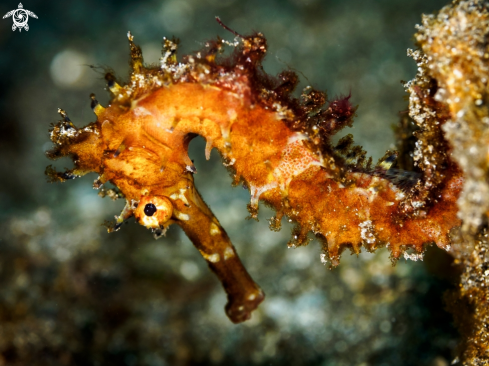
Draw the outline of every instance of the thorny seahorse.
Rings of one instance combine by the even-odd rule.
[[[64,181],[92,172],[100,174],[93,187],[98,188],[107,182],[114,184],[126,200],[126,205],[109,231],[118,230],[124,220],[133,217],[159,237],[175,222],[182,228],[221,281],[228,296],[226,312],[231,321],[238,323],[250,318],[252,312],[264,298],[264,294],[244,268],[227,234],[195,188],[193,178],[195,168],[187,153],[189,143],[197,134],[206,139],[205,155],[208,160],[213,147],[218,150],[237,184],[242,183],[250,190],[251,201],[248,207],[251,217],[256,218],[260,199],[276,210],[276,216],[270,220],[271,229],[279,230],[283,215],[297,223],[288,246],[297,246],[309,243],[308,232],[312,233],[323,242],[322,260],[338,266],[341,251],[348,247],[357,254],[363,244],[368,251],[386,245],[395,260],[409,247],[421,254],[424,244],[435,243],[438,247],[447,249],[449,244],[448,230],[459,224],[456,202],[462,183],[461,173],[449,157],[449,149],[440,128],[448,117],[445,107],[417,89],[416,80],[406,87],[411,91],[412,107],[435,110],[418,123],[417,140],[413,153],[417,171],[408,172],[393,168],[399,152],[389,150],[375,167],[360,147],[354,145],[350,134],[333,146],[331,137],[346,126],[351,126],[356,109],[346,96],[327,102],[325,93],[307,87],[298,100],[290,95],[299,81],[295,73],[286,70],[274,78],[266,74],[260,65],[267,51],[266,38],[260,33],[244,37],[217,21],[236,36],[234,44],[219,39],[207,43],[201,51],[177,61],[177,42],[164,38],[160,66],[145,66],[141,50],[133,41],[133,36],[128,32],[132,71],[129,83],[117,83],[114,75],[108,71],[106,78],[112,99],[107,107],[101,106],[92,94],[92,106],[98,120],[82,128],[76,128],[64,111],[58,110],[63,118],[50,132],[54,148],[46,154],[53,160],[68,155],[73,158],[75,168],[60,173],[50,166],[46,171],[52,181]],[[226,57],[221,54],[225,43],[234,46],[233,54]]]

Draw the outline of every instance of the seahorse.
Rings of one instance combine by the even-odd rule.
[[[426,109],[425,118],[417,119],[416,143],[413,155],[416,165],[414,172],[395,168],[396,158],[409,152],[390,151],[374,166],[361,147],[353,145],[352,135],[347,135],[334,145],[331,138],[345,127],[352,125],[356,112],[349,95],[327,100],[325,93],[307,86],[298,99],[291,95],[299,81],[296,73],[287,70],[274,77],[263,72],[262,63],[267,51],[266,38],[260,32],[244,37],[217,21],[235,35],[234,44],[220,39],[207,42],[202,50],[177,60],[177,41],[164,38],[160,65],[145,66],[141,49],[134,42],[133,36],[128,32],[132,72],[128,83],[118,83],[111,71],[106,74],[107,85],[112,97],[108,107],[103,107],[92,94],[91,106],[98,119],[84,127],[77,128],[62,109],[58,110],[63,119],[51,129],[51,139],[55,147],[46,154],[51,160],[71,155],[75,168],[60,173],[50,166],[45,171],[52,181],[63,181],[94,172],[100,174],[93,186],[99,188],[108,181],[117,187],[127,204],[108,232],[118,230],[123,221],[131,217],[152,231],[157,238],[163,235],[172,223],[180,226],[221,281],[228,296],[225,312],[232,322],[238,323],[250,318],[252,311],[264,300],[264,293],[248,274],[224,229],[197,191],[192,177],[196,170],[188,154],[189,143],[198,134],[206,140],[205,155],[208,160],[215,147],[234,178],[234,184],[242,184],[250,191],[251,199],[248,208],[251,218],[257,218],[259,200],[275,209],[277,213],[270,221],[271,230],[279,230],[284,215],[296,223],[289,246],[305,245],[309,242],[308,233],[312,232],[322,243],[321,261],[336,266],[345,247],[358,254],[363,246],[370,251],[386,245],[395,261],[409,247],[421,254],[425,244],[435,243],[440,248],[449,249],[449,230],[460,224],[456,203],[463,181],[460,169],[450,158],[450,149],[443,137],[441,127],[448,117],[446,107],[416,85],[416,79],[405,87],[411,91],[412,108]],[[225,56],[222,51],[227,44],[235,47],[231,55]]]

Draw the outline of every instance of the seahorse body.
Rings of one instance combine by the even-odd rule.
[[[310,89],[300,101],[289,96],[298,81],[294,73],[284,72],[275,80],[261,71],[261,61],[266,52],[266,40],[261,34],[240,38],[241,44],[230,58],[216,59],[222,45],[221,41],[209,43],[206,49],[195,56],[185,56],[183,64],[176,61],[176,44],[166,39],[160,67],[144,67],[141,52],[129,34],[133,72],[129,83],[120,87],[108,73],[108,85],[114,97],[106,109],[93,98],[92,105],[98,120],[78,130],[62,111],[64,120],[54,127],[51,136],[56,148],[47,154],[51,158],[73,155],[75,169],[59,174],[49,168],[48,173],[53,179],[62,181],[93,171],[101,174],[96,186],[109,181],[119,188],[127,202],[113,229],[118,229],[122,221],[132,216],[159,236],[173,223],[180,225],[221,280],[228,295],[227,314],[234,323],[246,320],[265,296],[243,267],[226,233],[195,189],[192,175],[195,169],[187,153],[189,141],[198,134],[206,139],[206,158],[215,147],[235,177],[235,183],[243,182],[249,189],[251,196],[249,210],[252,217],[256,217],[259,199],[275,208],[278,214],[271,221],[271,229],[280,229],[280,219],[285,215],[297,223],[290,246],[306,244],[310,230],[323,241],[323,259],[337,266],[342,249],[349,247],[357,254],[363,244],[370,251],[382,245],[388,245],[393,258],[398,258],[408,245],[421,252],[425,243],[434,243],[443,249],[449,245],[448,231],[458,224],[456,201],[463,181],[458,168],[447,159],[442,177],[432,183],[427,172],[407,187],[397,184],[389,170],[394,155],[387,156],[374,168],[365,162],[364,154],[346,138],[336,146],[331,146],[330,137],[352,121],[355,109],[349,104],[348,97],[330,103],[328,109],[320,109],[325,100],[323,94]]]

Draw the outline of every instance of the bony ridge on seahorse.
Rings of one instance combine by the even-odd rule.
[[[141,49],[134,44],[132,35],[128,33],[131,55],[132,74],[128,84],[119,85],[110,72],[106,76],[112,99],[108,107],[102,107],[92,94],[92,106],[98,120],[82,128],[76,127],[61,109],[63,119],[52,129],[51,139],[56,147],[47,154],[52,160],[67,155],[74,157],[74,169],[60,173],[48,166],[47,173],[53,181],[62,181],[92,172],[100,174],[94,185],[97,189],[107,182],[114,184],[126,199],[126,206],[109,231],[117,230],[123,221],[131,217],[161,237],[173,222],[181,227],[220,279],[228,296],[226,313],[233,322],[245,321],[264,298],[264,294],[244,268],[227,234],[195,188],[193,178],[196,169],[188,156],[188,145],[193,137],[200,135],[206,139],[205,155],[208,160],[213,147],[218,150],[237,183],[242,182],[250,191],[251,201],[248,207],[252,218],[256,218],[260,199],[278,211],[270,226],[277,231],[284,215],[298,223],[289,246],[306,245],[310,230],[324,242],[322,258],[336,267],[342,250],[348,247],[357,254],[363,244],[369,251],[386,244],[395,260],[409,246],[421,253],[424,244],[433,242],[444,249],[449,245],[448,231],[458,224],[456,202],[462,179],[459,170],[447,155],[443,155],[443,169],[421,166],[421,172],[412,173],[391,169],[398,153],[389,151],[374,168],[361,148],[352,145],[351,135],[346,136],[333,147],[331,137],[346,126],[351,126],[356,108],[351,105],[347,96],[329,102],[325,109],[326,94],[307,87],[299,100],[290,96],[299,79],[291,70],[272,78],[262,70],[261,62],[267,51],[265,37],[259,33],[244,37],[233,31],[237,45],[231,57],[220,56],[225,41],[208,42],[203,50],[178,62],[176,55],[177,42],[164,39],[160,66],[144,66]],[[426,143],[442,135],[424,134],[422,129],[418,133],[419,141]]]

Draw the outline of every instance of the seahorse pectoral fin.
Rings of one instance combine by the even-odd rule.
[[[194,187],[192,186],[187,191],[186,197],[190,201],[190,205],[179,204],[178,209],[180,218],[177,222],[200,252],[212,270],[220,280],[228,296],[228,302],[225,307],[226,313],[230,320],[235,323],[243,322],[251,317],[251,313],[264,300],[264,293],[247,272],[240,260],[228,236]]]

